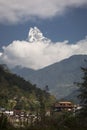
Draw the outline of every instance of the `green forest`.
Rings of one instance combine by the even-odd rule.
[[[55,100],[54,96],[52,96],[45,90],[41,90],[41,89],[36,87],[36,85],[32,85],[30,82],[26,81],[22,78],[16,75],[11,73],[7,67],[6,65],[0,65],[0,107],[4,108],[8,110],[11,110],[15,108],[18,109],[25,110],[29,110],[34,111],[38,105],[38,107],[39,107],[42,101],[42,99],[45,105],[45,107],[49,107]]]

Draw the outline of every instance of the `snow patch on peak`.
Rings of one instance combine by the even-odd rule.
[[[28,41],[31,42],[52,42],[50,40],[43,36],[43,33],[36,27],[32,28],[30,28],[28,35]]]

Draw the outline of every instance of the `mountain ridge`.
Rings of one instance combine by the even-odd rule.
[[[47,84],[49,88],[51,93],[55,95],[58,99],[66,97],[71,93],[79,88],[73,83],[76,82],[80,82],[81,80],[82,75],[83,75],[81,71],[81,67],[86,65],[84,61],[86,58],[87,60],[87,55],[73,55],[75,56],[71,56],[71,57],[66,59],[62,61],[51,65],[39,70],[35,71],[34,70],[30,71],[30,70],[25,68],[25,69],[27,73],[26,75],[25,70],[22,74],[23,68],[19,70],[19,71],[14,69],[13,72],[14,72],[20,75],[21,76],[22,76],[27,80],[31,81],[33,84],[37,84],[40,88],[44,89],[44,88]]]

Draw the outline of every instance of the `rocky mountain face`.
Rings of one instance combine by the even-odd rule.
[[[33,42],[52,42],[50,40],[43,36],[42,32],[36,27],[32,28],[31,27],[28,35],[28,41],[32,43]]]
[[[42,69],[38,70],[34,70],[26,68],[21,68],[20,66],[13,69],[12,71],[17,74],[23,77],[27,80],[28,80],[34,84],[35,84],[41,88],[44,89],[47,84],[49,88],[49,91],[53,94],[59,99],[66,97],[72,93],[72,97],[71,97],[73,100],[73,92],[74,94],[76,90],[77,92],[78,87],[73,83],[77,82],[81,82],[81,81],[83,74],[81,70],[82,65],[83,67],[86,66],[86,62],[83,60],[87,59],[87,55],[76,55],[74,56],[73,56],[60,62],[54,64],[46,67]]]

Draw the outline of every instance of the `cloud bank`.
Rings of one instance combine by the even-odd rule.
[[[11,67],[13,67],[17,65],[21,65],[22,67],[26,67],[34,69],[39,69],[52,64],[56,62],[58,62],[64,59],[68,58],[73,55],[83,54],[87,54],[87,36],[86,38],[74,44],[70,44],[68,41],[60,42],[53,43],[52,41],[47,39],[47,43],[46,40],[44,43],[44,40],[40,41],[39,40],[31,42],[29,41],[14,41],[7,46],[2,47],[3,51],[4,52],[0,53],[0,61],[4,63],[5,63]]]
[[[84,5],[87,6],[87,0],[31,0],[33,1],[29,0],[6,0],[8,1],[4,0],[0,0],[0,21],[1,23],[6,22],[14,24],[22,21],[26,21],[35,17],[44,18],[42,19],[46,18],[50,18],[57,15],[63,14],[66,10],[68,8],[72,7],[76,8],[79,7],[83,7]]]

